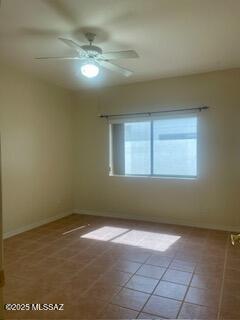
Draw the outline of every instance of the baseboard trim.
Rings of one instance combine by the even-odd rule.
[[[57,220],[67,216],[73,214],[73,211],[69,212],[67,212],[56,215],[48,218],[42,219],[39,221],[33,223],[8,232],[3,233],[3,239],[7,239],[8,238],[24,232],[38,227],[43,225]]]
[[[75,209],[74,208],[73,213],[78,214],[82,214],[99,216],[116,218],[120,218],[132,220],[148,221],[153,222],[171,224],[186,226],[193,227],[208,229],[225,231],[234,232],[239,232],[240,230],[240,225],[239,227],[233,226],[227,226],[210,224],[200,223],[189,223],[188,221],[169,219],[164,218],[156,216],[149,216],[148,219],[139,215],[133,214],[128,214],[113,212],[100,211],[85,209]]]
[[[43,225],[57,220],[72,214],[82,214],[99,216],[117,218],[121,218],[131,220],[135,220],[155,222],[162,223],[180,225],[192,227],[204,228],[207,229],[220,230],[232,232],[240,232],[240,227],[227,226],[207,224],[201,223],[190,223],[186,221],[179,220],[167,219],[161,217],[155,216],[149,216],[148,219],[139,215],[135,214],[128,214],[113,212],[100,211],[85,209],[74,209],[74,210],[56,215],[48,218],[43,219],[34,223],[19,228],[5,233],[3,233],[3,240],[13,236],[38,227]]]

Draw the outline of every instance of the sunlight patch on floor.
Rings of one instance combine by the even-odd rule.
[[[171,245],[177,241],[180,237],[166,234],[157,233],[142,231],[134,230],[132,230],[127,233],[111,241],[115,243],[130,245],[135,246],[142,248],[159,251],[164,251],[168,249]]]
[[[160,251],[165,251],[173,244],[181,238],[180,236],[166,234],[154,232],[150,232],[138,230],[132,230],[107,226],[106,226],[90,232],[80,237],[84,238],[105,241],[109,241],[113,243],[128,245],[151,250]]]
[[[108,241],[113,239],[127,232],[130,229],[112,227],[108,226],[106,226],[90,232],[80,237],[82,238],[86,238],[96,240],[104,241]]]
[[[62,235],[64,235],[77,231],[85,228],[87,226],[83,225],[85,226],[80,226],[76,228],[72,229],[62,233]],[[89,226],[89,225],[90,224],[86,225]]]

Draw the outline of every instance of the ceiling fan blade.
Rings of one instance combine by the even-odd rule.
[[[131,59],[138,58],[139,56],[136,51],[132,50],[127,50],[129,51],[122,51],[110,52],[106,52],[101,55],[102,58],[107,60],[124,59]]]
[[[85,54],[86,53],[84,49],[77,43],[74,41],[73,40],[60,37],[58,39],[70,47],[75,49],[76,50],[81,54],[81,53]]]
[[[131,76],[133,73],[133,72],[125,68],[119,66],[115,64],[111,63],[107,61],[106,61],[101,60],[97,62],[102,66],[107,69],[121,74],[127,77]]]
[[[54,60],[80,60],[83,58],[79,57],[38,57],[34,59],[43,60],[49,60],[47,59],[51,60],[49,59]]]

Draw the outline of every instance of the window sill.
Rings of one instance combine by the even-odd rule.
[[[197,180],[198,177],[196,176],[172,176],[154,175],[125,175],[109,174],[109,177],[127,178],[142,178],[146,179],[146,178],[151,179],[155,179],[172,180]]]

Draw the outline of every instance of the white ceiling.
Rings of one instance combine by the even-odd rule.
[[[2,0],[0,12],[0,55],[2,60],[20,67],[52,82],[65,87],[75,89],[92,86],[104,86],[157,79],[165,77],[189,74],[228,68],[240,67],[240,43],[239,39],[240,21],[240,0]],[[68,37],[83,43],[85,40],[83,36],[83,31],[95,31],[97,35],[96,43],[106,51],[135,49],[141,57],[135,60],[119,60],[117,63],[134,71],[134,76],[126,78],[108,71],[102,72],[98,79],[92,80],[83,79],[79,72],[79,62],[73,61],[36,61],[34,57],[43,56],[71,55],[73,51],[57,39],[60,36]]]

